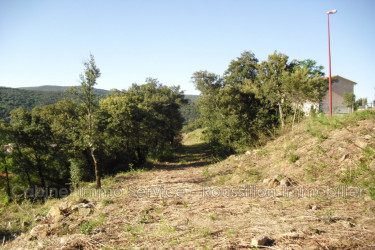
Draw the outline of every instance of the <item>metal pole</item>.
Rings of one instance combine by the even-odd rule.
[[[329,59],[329,116],[332,116],[332,88],[331,71],[331,60],[330,43],[330,32],[329,17],[329,13],[327,14],[328,22],[328,41]]]

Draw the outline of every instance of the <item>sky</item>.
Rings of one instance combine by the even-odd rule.
[[[232,59],[236,59],[244,51],[252,51],[261,62],[276,50],[289,56],[290,60],[312,59],[325,67],[324,71],[328,76],[328,50],[327,11],[337,9],[338,13],[330,15],[331,41],[332,75],[339,75],[358,83],[354,89],[357,98],[367,97],[370,102],[375,98],[375,13],[375,0],[314,0],[308,1],[294,0],[184,0],[141,0],[137,1],[91,0],[0,0],[0,86],[13,87],[25,87],[47,85],[74,86],[79,84],[79,75],[84,69],[83,64],[92,52],[102,74],[98,81],[97,88],[108,89],[127,89],[134,83],[143,84],[147,77],[157,78],[161,83],[169,86],[180,85],[185,94],[199,94],[191,80],[192,73],[204,69],[222,76]]]

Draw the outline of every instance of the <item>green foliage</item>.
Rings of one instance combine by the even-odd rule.
[[[139,166],[143,164],[148,156],[158,159],[167,159],[173,156],[173,149],[180,142],[179,134],[182,127],[183,119],[179,111],[180,106],[186,102],[182,93],[178,87],[167,87],[162,85],[155,79],[148,78],[143,86],[133,85],[129,90],[120,92],[114,93],[107,98],[100,101],[100,110],[101,122],[99,126],[104,129],[107,147],[112,153],[121,152],[118,156],[124,162],[131,163]]]
[[[224,74],[225,82],[226,84],[235,85],[240,84],[240,85],[244,84],[246,80],[254,81],[256,79],[258,71],[258,60],[255,56],[251,51],[244,51],[236,60],[232,60],[230,64]]]
[[[224,74],[224,78],[206,71],[198,71],[193,74],[192,80],[201,94],[197,102],[200,108],[200,126],[205,128],[205,139],[210,143],[213,153],[220,156],[224,156],[249,145],[258,145],[264,137],[273,135],[279,124],[283,125],[290,110],[294,110],[293,124],[297,114],[305,101],[315,102],[321,99],[325,90],[325,83],[321,78],[321,67],[316,66],[315,61],[309,60],[298,63],[294,61],[288,63],[288,57],[280,53],[275,53],[269,56],[267,61],[259,63],[253,52],[245,51],[237,59],[232,61]]]
[[[357,168],[353,169],[349,168],[347,170],[341,179],[341,182],[347,185],[359,184],[361,187],[365,188],[368,193],[373,200],[375,200],[375,170],[373,164],[375,160],[375,147],[368,147],[364,149],[365,155],[357,164]]]
[[[61,92],[43,91],[35,91],[20,89],[0,87],[0,119],[4,120],[9,121],[11,111],[18,108],[23,108],[29,110],[35,107],[39,107],[52,104],[70,96],[65,93]]]
[[[81,76],[81,86],[70,89],[68,93],[76,99],[64,99],[54,104],[32,109],[19,108],[11,111],[9,123],[0,121],[0,173],[9,173],[13,178],[0,183],[1,194],[8,194],[7,201],[12,198],[9,190],[14,186],[21,186],[16,191],[22,195],[22,188],[33,187],[49,187],[58,188],[67,187],[68,182],[76,189],[81,181],[91,181],[96,177],[97,187],[101,187],[100,176],[129,170],[131,165],[134,169],[144,166],[148,158],[167,160],[174,156],[174,152],[181,139],[180,132],[184,120],[180,112],[181,105],[188,104],[181,90],[177,87],[169,87],[161,85],[156,79],[148,78],[143,85],[134,85],[127,90],[121,91],[114,90],[107,97],[100,96],[94,87],[100,72],[95,63],[93,55],[84,64],[84,70]],[[21,90],[30,94],[34,91]],[[46,96],[50,92],[43,92]],[[55,90],[54,94],[61,93]],[[2,147],[7,144],[12,146]],[[6,203],[5,197],[2,203]]]
[[[299,158],[300,157],[292,153],[289,158],[289,160],[291,163],[295,163]]]
[[[347,106],[347,107],[352,109],[353,112],[354,110],[355,101],[355,97],[354,93],[344,93],[344,102]]]
[[[84,174],[82,164],[79,160],[80,159],[71,159],[70,162],[70,174],[71,184],[75,190],[76,189],[79,188],[80,182],[82,181]]]
[[[96,220],[94,221],[84,221],[80,226],[80,233],[88,235],[99,225],[101,224],[101,221]]]
[[[192,131],[197,127],[195,126],[194,126],[196,122],[199,118],[200,116],[198,103],[197,105],[196,101],[199,96],[195,95],[186,95],[185,97],[187,101],[181,105],[180,109],[181,117],[182,115],[184,121],[183,124],[186,125],[193,125],[194,127],[194,129],[189,130]]]

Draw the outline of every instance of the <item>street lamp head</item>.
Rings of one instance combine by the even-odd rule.
[[[334,10],[326,12],[329,16],[329,14],[333,14],[337,13],[337,10]]]

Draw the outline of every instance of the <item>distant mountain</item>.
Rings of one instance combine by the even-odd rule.
[[[67,90],[73,86],[65,86],[47,85],[42,85],[44,86],[28,87],[21,87],[20,89],[30,90],[35,91],[46,91],[59,92],[63,92]],[[110,91],[103,89],[96,89],[96,93],[99,94],[103,94],[105,95],[110,93]]]
[[[10,113],[11,111],[20,107],[30,110],[36,107],[41,107],[47,105],[53,104],[65,98],[73,97],[65,92],[71,86],[66,86],[44,85],[46,86],[30,87],[16,88],[0,87],[0,121],[1,119],[9,121]],[[184,105],[181,108],[181,112],[183,116],[186,123],[190,123],[198,118],[198,109],[195,103],[199,95],[187,95],[185,96],[189,101],[189,103]],[[102,89],[96,89],[96,93],[102,98],[106,95],[110,93],[110,91]]]
[[[15,88],[0,87],[0,119],[8,120],[10,115],[11,111],[20,107],[31,110],[33,108],[39,106],[43,106],[53,104],[61,100],[66,97],[70,97],[67,93],[60,91],[61,92],[53,91],[38,91]]]
[[[189,100],[189,102],[193,103],[197,103],[196,102],[199,97],[199,95],[185,95],[185,98]]]

